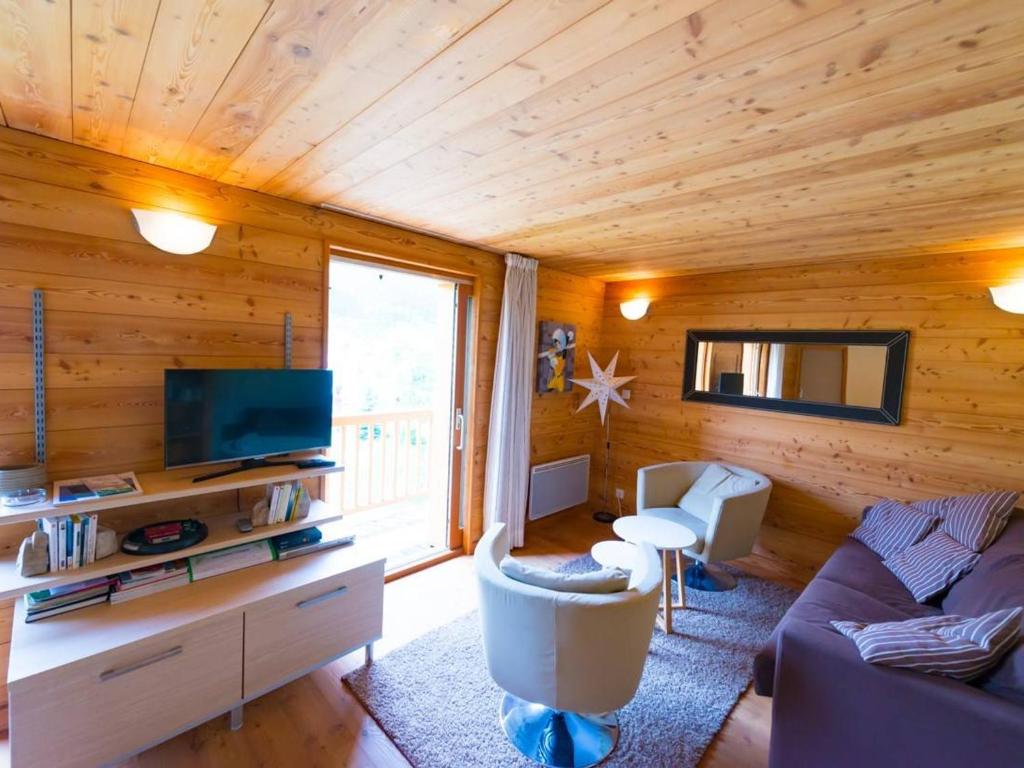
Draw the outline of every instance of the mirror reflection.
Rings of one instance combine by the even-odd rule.
[[[800,344],[747,342],[717,342],[700,341],[697,350],[695,390],[704,392],[874,408],[882,407],[888,347],[882,345]]]

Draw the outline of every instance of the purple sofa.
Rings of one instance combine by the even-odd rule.
[[[846,539],[782,619],[766,648],[755,658],[755,690],[773,697],[770,768],[903,768],[916,765],[940,768],[1024,766],[1024,641],[1016,646],[995,669],[970,684],[921,673],[867,664],[862,660],[854,643],[834,630],[828,623],[835,618],[879,623],[941,613],[975,616],[998,609],[1024,605],[1024,511],[1016,509],[1006,529],[984,553],[978,565],[933,604],[919,605],[875,554],[855,539]]]

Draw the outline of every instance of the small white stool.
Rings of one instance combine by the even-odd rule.
[[[626,571],[632,571],[634,567],[637,548],[634,544],[625,541],[615,540],[609,540],[595,543],[591,550],[591,557],[600,565],[611,568],[619,568]]]

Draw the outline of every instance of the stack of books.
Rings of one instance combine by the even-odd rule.
[[[187,560],[180,559],[120,573],[116,576],[110,599],[112,604],[120,603],[180,586],[188,584],[190,580]]]
[[[352,543],[355,535],[339,535],[324,539],[323,534],[318,528],[312,527],[305,529],[282,534],[271,539],[278,560],[285,560],[319,551]]]
[[[57,517],[37,520],[37,526],[48,538],[49,570],[53,572],[77,569],[95,561],[96,537],[98,522],[98,515],[73,514]]]
[[[288,522],[304,516],[304,510],[308,511],[309,506],[308,493],[299,481],[268,486],[267,492],[268,514],[268,524]]]
[[[83,582],[55,587],[50,589],[25,594],[26,622],[30,623],[45,618],[65,613],[107,601],[112,581],[111,577],[102,577]]]

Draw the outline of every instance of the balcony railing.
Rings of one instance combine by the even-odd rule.
[[[329,493],[340,501],[343,509],[351,511],[380,506],[427,494],[430,490],[431,461],[430,444],[433,437],[433,416],[430,410],[360,414],[333,417],[332,456],[345,466],[345,471],[331,476],[332,482]]]

